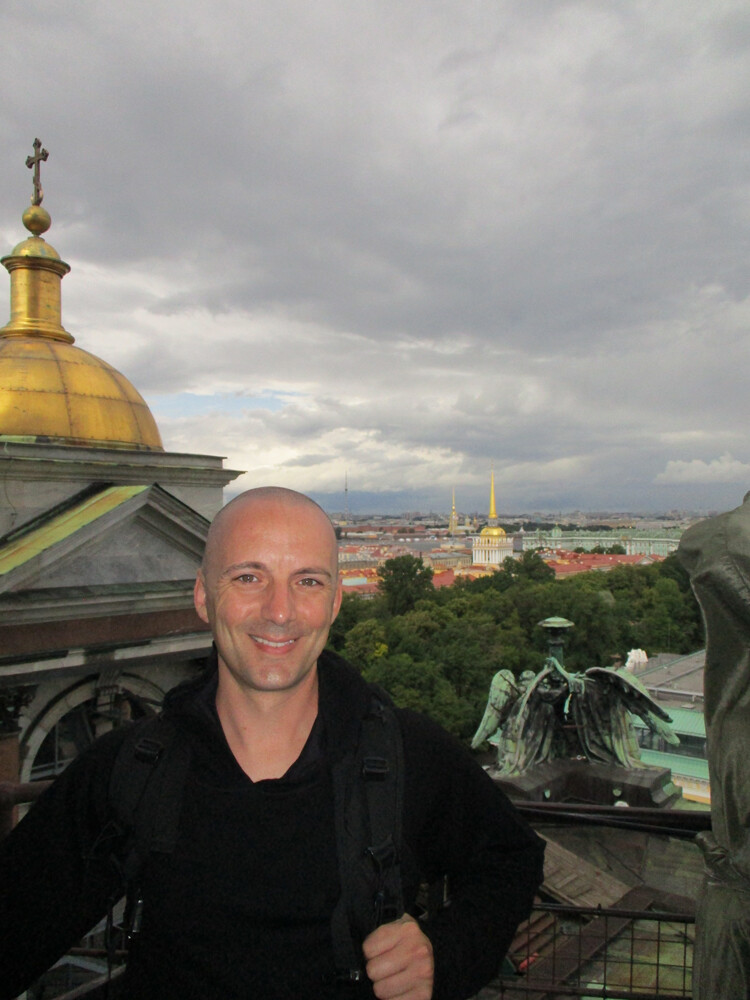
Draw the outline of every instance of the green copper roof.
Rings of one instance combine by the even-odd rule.
[[[11,541],[0,552],[0,577],[35,557],[149,488],[148,484],[128,486],[109,487],[54,516],[49,521]]]
[[[569,628],[574,627],[574,623],[564,618],[556,616],[553,616],[537,623],[541,626],[549,628]]]
[[[687,735],[705,738],[706,734],[703,710],[695,710],[661,705],[672,719],[672,728],[679,735]],[[646,725],[639,717],[633,716],[635,727],[645,729]]]
[[[709,777],[708,762],[704,759],[677,754],[645,749],[641,749],[641,762],[654,766],[671,768],[673,775],[688,777],[708,781]]]

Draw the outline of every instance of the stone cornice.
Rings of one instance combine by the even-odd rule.
[[[0,444],[0,474],[21,477],[26,480],[66,480],[105,481],[113,483],[135,483],[152,482],[224,486],[242,474],[240,470],[224,469],[223,457],[165,452],[70,447],[5,441]]]
[[[194,579],[150,584],[65,588],[11,592],[0,596],[0,614],[3,626],[62,621],[77,619],[189,609],[193,609],[193,595]]]
[[[14,663],[8,661],[0,666],[0,691],[6,689],[16,690],[21,686],[35,684],[64,672],[66,677],[100,673],[103,668],[117,668],[123,671],[135,669],[144,664],[152,664],[157,660],[171,660],[200,659],[208,655],[212,647],[212,635],[209,631],[157,637],[143,642],[123,642],[110,648],[94,650],[84,647],[70,648],[36,659],[30,657]]]

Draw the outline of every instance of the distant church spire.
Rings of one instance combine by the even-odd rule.
[[[491,478],[490,501],[488,522],[488,526],[493,527],[497,526],[498,517],[497,517],[495,496],[494,467],[491,471]]]
[[[452,490],[452,505],[448,529],[451,535],[455,534],[458,526],[458,517],[455,504],[455,486]]]

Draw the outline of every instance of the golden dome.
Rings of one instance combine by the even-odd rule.
[[[487,526],[481,530],[480,535],[482,536],[497,537],[501,537],[506,535],[505,531],[502,527],[496,526]]]
[[[163,450],[158,428],[143,398],[126,378],[106,362],[73,345],[74,338],[61,326],[60,284],[69,267],[40,235],[50,227],[50,217],[41,206],[41,188],[38,181],[38,160],[47,158],[37,139],[34,144],[38,159],[30,157],[26,165],[35,165],[35,199],[23,215],[24,225],[32,234],[1,261],[11,275],[11,319],[0,331],[0,440],[92,447],[144,450]]]
[[[0,336],[0,441],[8,440],[81,446],[143,450],[163,450],[157,426],[143,398],[124,376],[106,362],[71,344],[38,336]]]

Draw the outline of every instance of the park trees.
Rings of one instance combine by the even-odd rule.
[[[387,560],[378,570],[379,588],[385,597],[386,606],[390,615],[400,615],[412,610],[418,601],[434,591],[432,583],[433,570],[424,565],[420,559],[411,555],[404,555]]]
[[[576,623],[565,639],[565,665],[576,670],[610,665],[615,655],[624,657],[631,648],[645,648],[650,656],[662,651],[689,652],[702,642],[701,616],[685,574],[674,558],[648,566],[619,566],[608,572],[589,572],[559,581],[536,553],[526,553],[520,561],[511,560],[492,575],[434,590],[430,571],[411,555],[388,560],[381,570],[381,594],[372,600],[346,596],[329,644],[351,660],[367,678],[382,684],[399,704],[425,711],[460,738],[470,737],[482,713],[492,676],[502,666],[517,675],[523,670],[539,670],[547,651],[547,637],[538,622],[552,616],[562,616]]]
[[[362,671],[378,659],[388,654],[385,626],[382,622],[372,618],[368,618],[360,621],[351,628],[346,635],[342,650],[344,657]]]

